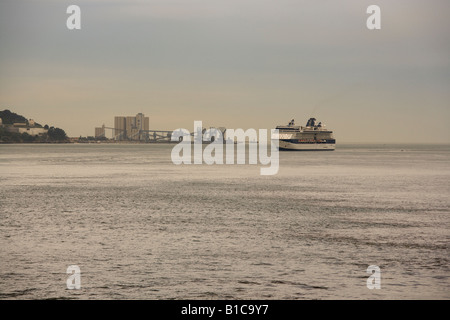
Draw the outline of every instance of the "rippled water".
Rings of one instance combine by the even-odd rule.
[[[50,298],[81,299],[449,299],[450,189],[450,146],[386,145],[372,146],[340,145],[335,152],[286,152],[280,154],[280,172],[274,176],[259,176],[259,165],[173,165],[170,159],[171,145],[0,145],[0,299],[45,299]],[[81,290],[66,289],[67,267],[74,264],[81,268]],[[368,265],[378,265],[381,269],[381,290],[369,290],[366,286]]]

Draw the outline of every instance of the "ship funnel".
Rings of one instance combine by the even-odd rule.
[[[315,125],[315,123],[316,119],[314,118],[310,118],[307,123],[306,126],[309,127],[314,127]]]

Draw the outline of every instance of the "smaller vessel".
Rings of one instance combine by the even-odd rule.
[[[310,118],[307,122],[306,126],[296,126],[293,118],[288,125],[280,125],[275,128],[279,130],[278,136],[279,144],[279,150],[294,151],[331,151],[335,150],[335,144],[336,142],[333,136],[333,131],[326,129],[325,125],[320,122],[317,123],[316,118]]]

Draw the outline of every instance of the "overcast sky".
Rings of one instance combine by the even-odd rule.
[[[150,129],[172,130],[181,127],[193,130],[193,120],[202,120],[205,126],[224,126],[230,128],[271,128],[294,119],[303,126],[310,116],[314,116],[334,131],[337,142],[365,142],[450,143],[450,2],[446,0],[370,0],[304,0],[134,0],[112,1],[100,0],[42,1],[0,0],[0,110],[7,109],[42,123],[64,128],[69,136],[94,135],[94,126],[113,126],[114,115],[134,115],[140,111],[150,118]],[[81,7],[81,30],[68,30],[66,9],[72,3]],[[368,30],[366,9],[372,3],[381,7],[381,30]]]

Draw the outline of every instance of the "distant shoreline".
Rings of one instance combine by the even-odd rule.
[[[116,144],[127,144],[131,145],[136,144],[144,144],[148,145],[159,144],[157,145],[166,144],[178,144],[178,141],[147,142],[143,141],[92,141],[88,142],[68,141],[61,141],[39,142],[5,142],[1,141],[0,145],[31,145],[54,144]],[[378,142],[342,142],[336,145],[344,146],[353,145],[380,146],[405,146],[412,145],[410,146],[425,145],[433,145],[437,146],[439,145],[446,146],[450,147],[450,143],[431,143],[417,142],[419,143],[409,142],[405,143],[399,142],[388,143]],[[249,144],[247,141],[245,144]]]
[[[0,142],[0,145],[5,145],[18,144],[22,145],[23,144],[34,144],[32,145],[39,144],[71,144],[75,143],[70,141],[64,142],[55,142],[57,141],[51,142],[2,142],[4,141]]]

